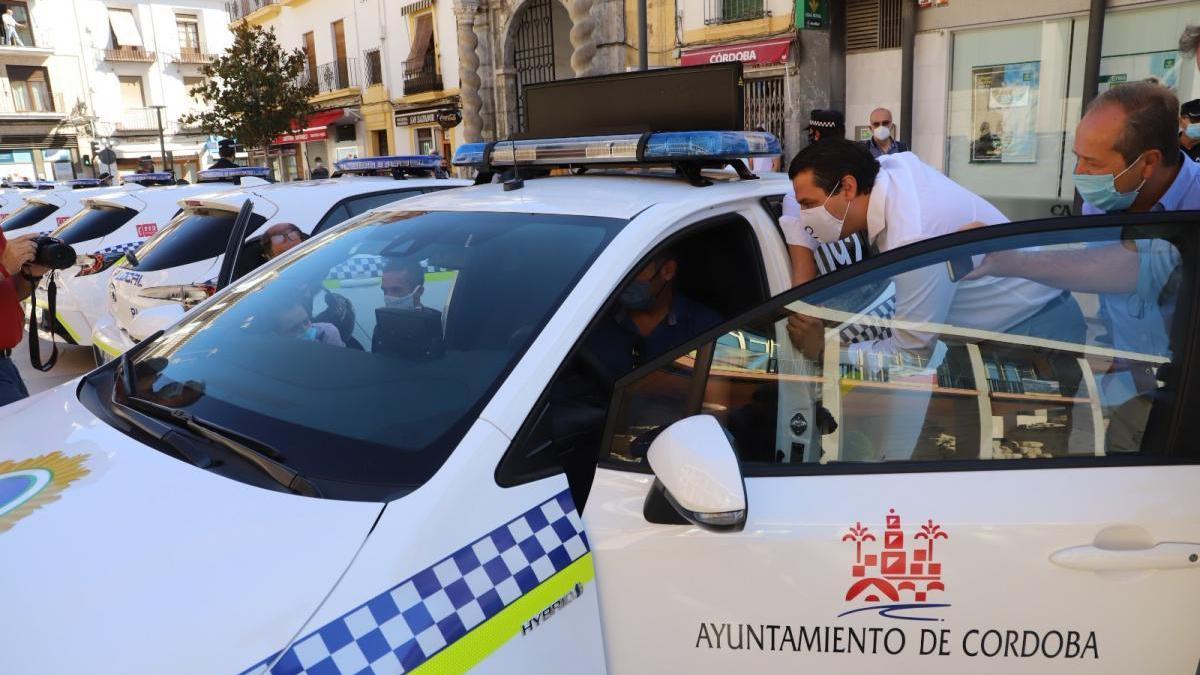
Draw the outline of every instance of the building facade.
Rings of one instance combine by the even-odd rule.
[[[20,2],[8,0],[0,4],[1,10],[11,8],[18,24],[18,40],[13,44],[0,44],[0,179],[12,178],[66,180],[79,176],[84,169],[81,158],[89,153],[85,116],[88,106],[88,93],[83,85],[85,70],[82,48],[74,33],[76,27],[70,0],[39,0]]]
[[[318,157],[328,167],[338,160],[356,156],[435,153],[450,156],[460,140],[452,123],[459,113],[459,75],[455,17],[451,0],[360,0],[356,2],[307,2],[303,0],[235,0],[228,3],[231,19],[274,29],[283,48],[304,50],[308,63],[305,76],[313,78],[319,92],[311,99],[318,110],[303,128],[279,137],[267,156],[258,158],[257,163],[269,163],[282,181],[308,177]]]
[[[862,132],[871,108],[881,105],[892,108],[898,124],[912,123],[912,148],[921,158],[967,188],[987,198],[1013,220],[1070,214],[1074,204],[1074,129],[1082,113],[1090,3],[1086,0],[1066,0],[1050,3],[1033,0],[1013,0],[1003,3],[950,2],[916,8],[911,122],[900,119],[902,53],[897,42],[887,42],[884,26],[875,34],[883,39],[847,41],[847,128]],[[1155,78],[1175,90],[1181,102],[1200,97],[1200,80],[1191,56],[1176,53],[1182,27],[1200,22],[1200,2],[1171,0],[1108,0],[1099,63],[1099,91],[1143,78]],[[856,1],[869,13],[887,11],[890,0]],[[851,1],[849,25],[862,20]]]
[[[170,2],[79,0],[4,0],[0,5],[12,8],[20,26],[20,43],[0,47],[0,177],[21,176],[57,180],[135,168],[139,156],[150,155],[158,168],[173,168],[180,177],[192,176],[206,159],[205,136],[178,123],[179,116],[202,107],[188,91],[203,80],[201,70],[214,53],[225,50],[230,42],[224,7],[219,0],[175,0]],[[99,149],[111,149],[113,162],[105,164],[96,156]]]

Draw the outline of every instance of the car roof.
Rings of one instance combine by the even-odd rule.
[[[153,204],[161,203],[165,201],[174,204],[181,198],[196,195],[200,195],[223,191],[219,189],[220,184],[204,183],[193,183],[184,185],[162,186],[150,187],[138,190],[109,193],[86,197],[83,201],[88,205],[94,204],[141,209]],[[228,189],[236,187],[228,183]]]
[[[247,197],[260,197],[281,208],[298,206],[312,200],[331,205],[347,197],[365,193],[393,189],[433,187],[458,187],[470,185],[470,181],[454,179],[412,178],[397,180],[390,177],[362,176],[345,177],[269,184],[238,188],[192,197],[188,200],[202,201],[211,206],[231,208],[236,211]]]
[[[759,180],[740,180],[731,172],[706,172],[705,176],[714,179],[713,185],[697,187],[671,173],[659,172],[598,173],[547,177],[525,180],[523,188],[506,191],[503,184],[489,184],[413,197],[400,203],[379,207],[376,211],[396,210],[401,211],[421,210],[527,212],[619,218],[629,220],[650,206],[665,202],[679,202],[700,206],[753,197],[762,198],[787,191],[786,175],[769,173]]]

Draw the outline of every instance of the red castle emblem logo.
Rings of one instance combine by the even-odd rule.
[[[900,516],[889,508],[883,539],[883,549],[878,553],[864,552],[864,542],[876,542],[876,536],[857,521],[841,539],[855,544],[855,559],[852,568],[853,581],[846,593],[845,600],[878,603],[886,600],[896,604],[901,602],[926,603],[930,592],[945,591],[942,575],[942,564],[935,559],[935,540],[949,538],[948,533],[930,519],[913,536],[915,546],[909,551],[905,546],[905,534],[902,528]]]

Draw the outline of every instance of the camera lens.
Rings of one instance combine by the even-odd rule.
[[[77,255],[73,248],[58,238],[47,236],[41,236],[36,239],[36,252],[33,264],[53,269],[65,269],[75,264]]]

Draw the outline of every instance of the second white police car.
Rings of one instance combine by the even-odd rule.
[[[794,289],[773,205],[789,187],[781,176],[752,180],[737,158],[778,154],[778,142],[763,133],[672,131],[465,145],[455,162],[477,168],[486,181],[461,190],[424,195],[358,216],[202,302],[182,319],[81,380],[4,409],[6,453],[0,463],[0,592],[15,610],[0,614],[6,669],[16,673],[202,673],[601,672],[1190,673],[1200,659],[1194,598],[1200,591],[1200,471],[1195,444],[1200,232],[1194,213],[1059,219],[988,227],[887,252]],[[1170,247],[1176,280],[1161,298],[1171,350],[1144,353],[1115,349],[1103,336],[1096,294],[1073,292],[1089,329],[1056,340],[967,327],[953,316],[936,325],[861,306],[862,287],[886,288],[905,274],[946,274],[947,262],[989,252],[1108,245],[1133,239]],[[941,359],[855,357],[883,334],[931,337]],[[1104,381],[1133,371],[1149,377],[1154,388],[1138,401],[1109,398]],[[798,315],[820,323],[816,341],[793,345],[791,327]],[[332,306],[351,317],[349,334],[321,314]],[[541,175],[567,166],[584,175]]]
[[[429,176],[438,166],[438,159],[430,156],[362,158],[338,162],[339,178],[253,186],[181,199],[174,219],[150,238],[134,254],[117,263],[105,279],[107,286],[105,301],[106,315],[98,318],[91,337],[98,363],[121,353],[141,339],[176,320],[185,311],[213,293],[240,207],[248,200],[253,208],[232,278],[237,278],[265,262],[259,236],[275,224],[292,223],[306,237],[325,231],[348,218],[385,204],[429,192],[470,185],[470,181]],[[244,175],[250,168],[201,171],[204,176]]]

